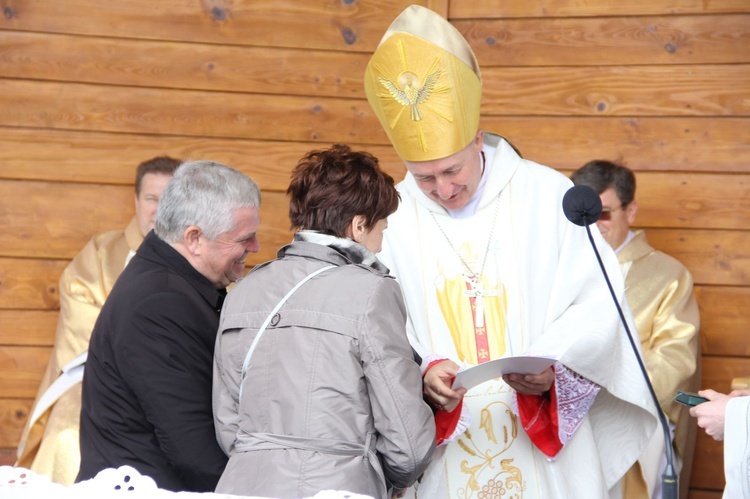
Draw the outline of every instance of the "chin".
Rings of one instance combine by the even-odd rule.
[[[456,198],[458,199],[448,202],[444,202],[440,203],[445,209],[450,210],[454,210],[452,211],[458,210],[466,206],[467,202],[459,198]]]
[[[232,276],[233,277],[232,282],[234,282],[242,278],[245,272],[245,269],[244,264],[239,270],[233,273]]]

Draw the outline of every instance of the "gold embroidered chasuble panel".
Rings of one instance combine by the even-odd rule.
[[[451,334],[452,347],[460,361],[474,365],[525,350],[526,345],[521,325],[517,295],[518,278],[513,265],[502,263],[515,261],[509,198],[509,193],[480,209],[475,216],[468,219],[452,219],[447,216],[433,217],[420,207],[420,240],[424,244],[421,261],[430,321],[444,321]],[[538,453],[524,431],[512,408],[513,390],[499,378],[482,384],[466,393],[464,403],[472,415],[473,422],[469,430],[446,448],[442,456],[445,479],[439,496],[455,498],[489,497],[493,494],[529,498],[540,497],[534,455]],[[497,214],[502,214],[496,222],[496,230],[489,231]],[[446,338],[434,336],[433,344],[442,343]]]

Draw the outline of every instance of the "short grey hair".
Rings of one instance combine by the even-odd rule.
[[[256,183],[244,174],[225,165],[211,161],[188,161],[178,168],[166,187],[160,200],[155,218],[155,232],[164,241],[171,244],[181,242],[185,229],[195,224],[210,240],[216,240],[220,235],[232,230],[235,226],[234,211],[240,208],[260,208],[261,197],[260,190]]]

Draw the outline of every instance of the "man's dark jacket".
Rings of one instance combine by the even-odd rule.
[[[127,465],[154,479],[160,488],[176,491],[213,491],[228,460],[216,442],[211,403],[213,353],[220,311],[226,291],[218,290],[172,247],[161,240],[152,231],[147,236],[134,257],[122,273],[103,307],[92,334],[84,375],[80,434],[81,465],[77,481],[93,478],[102,469]]]

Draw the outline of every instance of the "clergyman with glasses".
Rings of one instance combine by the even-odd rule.
[[[650,246],[644,232],[631,230],[638,210],[635,175],[629,168],[608,160],[592,160],[571,175],[575,185],[588,185],[600,195],[603,210],[597,225],[604,238],[616,252],[625,280],[626,294],[640,339],[646,367],[663,411],[668,418],[673,434],[673,444],[678,460],[681,490],[688,490],[696,430],[690,419],[688,408],[673,401],[677,390],[696,392],[701,381],[698,368],[700,323],[698,306],[693,293],[693,279],[687,268],[674,258]],[[648,470],[664,470],[663,441],[661,445],[651,445],[629,472],[623,483],[629,497],[659,497],[660,474]]]

